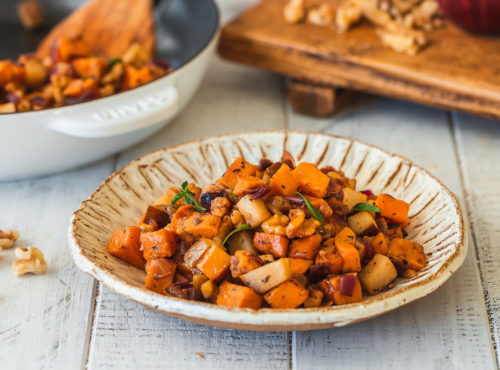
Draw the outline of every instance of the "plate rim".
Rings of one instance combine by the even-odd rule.
[[[69,248],[74,261],[78,268],[95,278],[114,292],[156,311],[200,324],[236,329],[259,331],[280,331],[311,330],[349,325],[375,317],[422,298],[438,289],[455,273],[464,262],[468,249],[467,231],[458,198],[440,180],[425,169],[401,155],[389,152],[375,145],[356,139],[340,135],[310,131],[286,130],[256,130],[216,135],[193,139],[185,142],[157,149],[131,161],[108,176],[71,216],[69,227]],[[78,215],[85,207],[113,178],[133,165],[161,152],[172,151],[179,147],[196,144],[213,139],[221,139],[256,134],[283,134],[286,141],[289,134],[311,135],[324,137],[329,140],[336,139],[346,140],[381,152],[390,157],[400,159],[431,178],[452,200],[454,210],[459,221],[458,228],[460,236],[458,241],[452,246],[457,248],[454,253],[441,263],[439,269],[425,279],[414,284],[382,295],[372,296],[362,302],[344,305],[312,308],[282,309],[262,308],[258,310],[231,308],[198,301],[191,301],[180,298],[167,296],[142,288],[138,288],[98,267],[85,255],[76,235]],[[372,314],[362,314],[368,305]],[[404,296],[409,290],[413,293],[409,298]],[[222,316],[225,320],[217,320],[213,318]],[[160,306],[158,300],[165,304]],[[352,315],[358,310],[358,315]]]

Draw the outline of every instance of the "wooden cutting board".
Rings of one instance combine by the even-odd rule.
[[[340,34],[332,27],[321,27],[305,23],[299,24],[288,24],[283,20],[282,10],[286,0],[265,0],[228,23],[222,30],[219,52],[225,58],[276,72],[310,84],[309,93],[320,93],[315,105],[328,98],[325,92],[328,87],[341,87],[404,99],[439,107],[473,113],[482,116],[500,119],[500,38],[467,34],[447,21],[446,26],[427,34],[431,43],[416,56],[408,56],[391,51],[382,45],[372,26],[367,23],[359,24],[345,34]],[[320,0],[307,3],[312,5],[327,2],[335,6],[341,2],[336,0]],[[312,107],[310,113],[314,114],[316,107]]]

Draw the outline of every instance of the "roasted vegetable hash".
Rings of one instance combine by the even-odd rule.
[[[238,157],[219,180],[202,188],[186,181],[179,187],[170,187],[163,196],[147,208],[138,225],[130,226],[115,231],[107,246],[109,253],[137,267],[146,271],[145,287],[158,293],[190,300],[206,301],[222,306],[257,309],[263,307],[281,308],[316,307],[360,302],[365,294],[374,295],[391,288],[391,284],[398,276],[411,278],[427,265],[426,256],[420,243],[405,239],[409,205],[387,194],[376,195],[371,190],[356,191],[356,181],[330,166],[319,168],[315,164],[303,162],[298,164],[286,150],[278,163],[262,158],[257,166]]]
[[[166,61],[154,60],[138,43],[132,44],[123,56],[112,59],[90,55],[88,45],[78,38],[69,39],[63,38],[57,38],[52,46],[50,57],[41,59],[33,55],[22,55],[15,61],[6,60],[0,61],[0,113],[13,113],[69,105],[88,101],[112,95],[118,92],[125,91],[154,80],[167,74],[172,70]]]

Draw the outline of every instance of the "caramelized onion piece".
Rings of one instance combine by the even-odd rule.
[[[288,151],[284,150],[281,158],[281,162],[288,165],[289,168],[290,166],[290,169],[294,169],[295,167],[295,160],[294,158]]]
[[[339,287],[340,292],[342,295],[351,297],[354,291],[356,280],[356,279],[353,275],[347,274],[345,275],[344,275],[340,278]]]
[[[260,186],[253,188],[245,190],[245,194],[250,196],[252,200],[253,199],[258,199],[263,197],[269,193],[271,189],[268,185],[260,185]]]

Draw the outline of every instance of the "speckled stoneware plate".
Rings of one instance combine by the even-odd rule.
[[[344,326],[374,317],[430,294],[445,282],[463,263],[467,250],[464,226],[457,199],[444,185],[427,172],[406,159],[353,139],[315,133],[271,131],[245,133],[205,138],[158,150],[132,162],[109,177],[73,215],[70,228],[70,249],[77,266],[97,279],[115,292],[157,311],[201,324],[238,329],[269,331],[274,330],[305,330]],[[373,297],[367,296],[361,303],[308,309],[233,309],[202,302],[195,302],[158,294],[144,288],[145,273],[110,255],[106,249],[106,244],[115,228],[136,224],[146,207],[165,192],[167,187],[180,184],[185,180],[206,184],[218,178],[235,158],[240,156],[253,163],[264,157],[279,161],[284,148],[293,154],[297,160],[332,166],[357,179],[359,188],[389,193],[410,203],[409,238],[422,244],[428,257],[428,266],[414,278],[397,281],[393,289]]]

